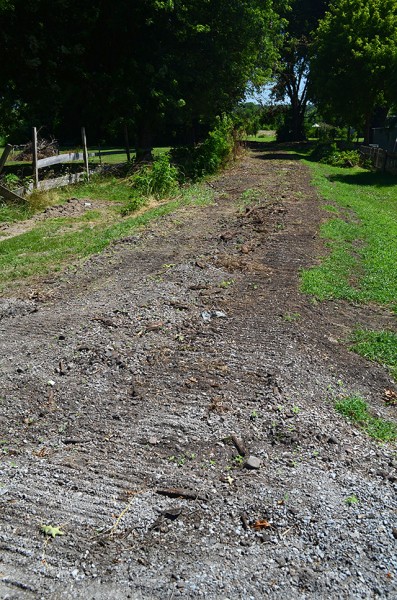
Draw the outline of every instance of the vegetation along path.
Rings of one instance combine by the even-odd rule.
[[[0,597],[5,598],[299,598],[350,598],[397,597],[396,502],[397,461],[392,441],[378,442],[367,433],[395,419],[395,386],[386,369],[351,352],[347,341],[354,327],[395,330],[395,318],[378,305],[354,305],[343,300],[318,302],[300,292],[299,270],[314,266],[326,251],[318,233],[322,222],[329,218],[310,182],[309,168],[291,154],[254,150],[211,183],[215,201],[207,206],[185,206],[161,218],[136,235],[119,240],[72,273],[44,282],[33,299],[22,293],[0,300],[1,445]],[[334,409],[337,402],[349,416],[355,402],[361,406],[361,426],[357,426]]]

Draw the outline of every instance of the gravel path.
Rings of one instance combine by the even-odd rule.
[[[299,270],[314,264],[325,251],[317,235],[325,214],[311,185],[308,169],[289,155],[252,152],[214,182],[215,203],[206,207],[190,206],[160,220],[139,235],[119,241],[76,271],[40,285],[29,300],[22,296],[0,299],[1,450],[0,597],[30,599],[191,598],[232,599],[397,598],[397,504],[396,500],[397,462],[394,446],[377,444],[342,419],[333,408],[334,399],[343,394],[361,393],[377,414],[393,420],[396,408],[384,405],[384,390],[395,386],[383,369],[349,352],[344,341],[354,325],[396,328],[392,317],[377,307],[360,307],[341,302],[318,304],[299,293]]]

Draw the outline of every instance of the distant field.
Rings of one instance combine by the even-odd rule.
[[[276,131],[268,130],[259,130],[256,135],[247,136],[245,139],[246,141],[255,142],[271,142],[276,141]]]

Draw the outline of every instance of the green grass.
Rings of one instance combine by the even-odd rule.
[[[24,220],[29,218],[35,213],[34,209],[27,204],[7,204],[7,202],[0,202],[0,223],[11,223]]]
[[[114,240],[125,236],[146,225],[151,221],[174,211],[184,205],[206,205],[213,201],[213,192],[204,185],[197,184],[182,191],[180,195],[163,204],[154,207],[139,215],[123,218],[113,212],[113,220],[105,217],[98,211],[89,211],[81,217],[73,218],[68,217],[49,219],[23,234],[0,241],[0,292],[12,283],[58,271],[76,262],[102,250]]]
[[[377,440],[385,442],[394,442],[397,438],[397,424],[371,415],[368,410],[368,405],[362,397],[358,396],[349,396],[340,400],[335,403],[335,410],[350,421],[357,425],[367,433],[371,437]]]
[[[397,381],[397,334],[389,331],[375,331],[360,329],[356,329],[352,335],[350,349],[369,360],[377,362],[387,367],[390,371],[393,378]]]
[[[262,143],[272,142],[276,141],[276,136],[275,132],[271,131],[270,131],[257,135],[250,135],[245,138],[244,141],[255,142],[264,142]]]
[[[72,196],[78,198],[88,198],[101,200],[105,200],[113,202],[127,202],[133,195],[132,189],[130,185],[120,178],[112,177],[92,176],[89,182],[84,182],[56,189],[57,198],[61,201],[66,200]]]
[[[333,299],[345,299],[357,302],[375,302],[388,305],[397,312],[397,177],[369,172],[356,168],[348,170],[315,163],[308,162],[313,172],[313,181],[324,199],[340,206],[343,211],[342,216],[327,221],[321,228],[321,235],[326,241],[329,251],[321,260],[320,266],[301,272],[302,291],[314,295],[318,300]]]

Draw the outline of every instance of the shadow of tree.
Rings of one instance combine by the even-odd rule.
[[[366,186],[377,187],[386,187],[397,186],[397,176],[392,174],[373,172],[368,171],[368,172],[351,173],[341,174],[334,174],[328,176],[329,181],[345,183],[346,184]]]

